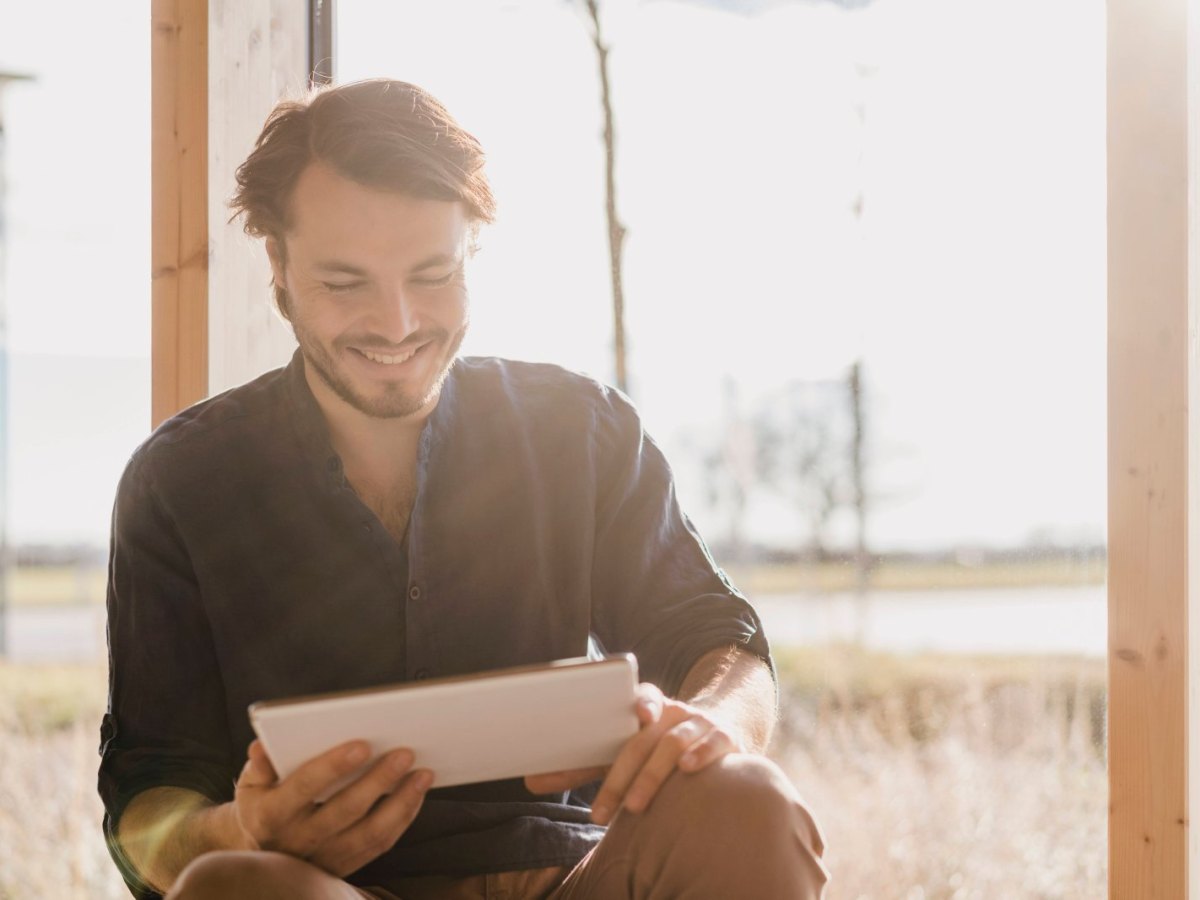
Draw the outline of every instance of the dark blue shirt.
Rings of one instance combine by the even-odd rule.
[[[246,709],[254,701],[473,672],[586,655],[593,646],[637,655],[641,677],[673,696],[692,665],[708,650],[737,643],[770,661],[759,618],[715,563],[676,501],[670,469],[624,395],[558,367],[485,358],[458,359],[420,438],[416,497],[404,544],[393,538],[347,482],[297,353],[290,365],[190,408],[164,424],[133,454],[120,484],[114,511],[109,586],[110,703],[103,721],[99,782],[111,850],[134,894],[152,896],[112,839],[119,816],[133,795],[157,785],[189,788],[217,802],[229,801],[253,736]],[[590,823],[585,794],[534,796],[513,780],[432,791],[413,825],[391,850],[349,878],[352,883],[386,885],[394,875],[466,874],[576,863],[604,832]]]

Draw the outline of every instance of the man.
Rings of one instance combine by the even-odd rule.
[[[761,757],[775,718],[775,687],[759,619],[715,565],[674,499],[670,471],[625,397],[553,366],[456,357],[469,322],[464,264],[494,207],[479,146],[432,97],[412,85],[379,79],[330,89],[277,108],[238,175],[237,209],[248,233],[265,238],[279,310],[292,326],[300,348],[289,366],[192,407],[165,424],[134,454],[122,479],[114,513],[109,595],[110,707],[102,728],[100,784],[110,849],[137,896],[337,898],[376,897],[817,897],[825,880],[819,831],[780,771]],[[558,773],[429,792],[431,773],[398,747],[322,805],[313,799],[366,758],[362,741],[339,746],[280,780],[249,728],[246,707],[255,701],[583,656],[594,643],[640,660],[639,730],[608,769]]]

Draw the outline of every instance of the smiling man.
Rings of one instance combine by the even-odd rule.
[[[777,711],[768,646],[756,613],[718,569],[676,502],[669,468],[622,394],[557,367],[457,355],[470,319],[464,266],[494,209],[480,147],[431,96],[406,83],[376,80],[335,87],[277,107],[240,172],[234,205],[250,234],[265,239],[278,307],[300,344],[289,366],[190,408],[161,426],[133,455],[119,489],[114,515],[109,587],[110,705],[102,727],[100,785],[110,849],[134,895],[212,898],[812,898],[825,885],[820,832],[784,775],[762,757]],[[368,751],[361,741],[336,747],[281,780],[253,736],[245,710],[254,701],[466,673],[586,655],[596,644],[639,659],[638,729],[610,767],[429,791],[432,774],[397,747],[322,804],[325,788],[360,766]]]

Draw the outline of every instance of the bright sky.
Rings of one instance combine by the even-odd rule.
[[[722,423],[721,381],[733,377],[747,406],[797,378],[838,378],[856,357],[864,358],[875,448],[874,485],[890,497],[870,526],[879,547],[1022,541],[1036,528],[1100,540],[1104,525],[1104,6],[1082,0],[881,0],[862,13],[797,1],[750,18],[678,0],[605,0],[618,130],[618,204],[628,231],[625,278],[634,398],[679,471],[681,497],[708,537],[721,538],[725,520],[707,506],[691,446],[716,437]],[[148,5],[68,3],[76,28],[63,32],[64,6],[0,0],[0,66],[36,74],[39,82],[7,91],[9,250],[7,286],[12,373],[9,524],[16,540],[103,539],[116,476],[148,423]],[[474,326],[465,351],[548,360],[610,379],[610,316],[597,72],[583,17],[562,0],[446,0],[421,6],[340,0],[339,78],[393,75],[429,88],[485,146],[501,212],[473,271]],[[802,536],[797,514],[783,503],[761,500],[750,522],[760,537],[781,543]],[[861,226],[849,210],[860,189],[866,200]]]

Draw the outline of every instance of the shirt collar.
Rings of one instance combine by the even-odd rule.
[[[285,371],[287,393],[291,414],[290,418],[305,456],[315,466],[328,473],[334,485],[340,485],[345,481],[340,458],[332,446],[327,424],[306,380],[305,371],[305,361],[301,350],[297,347]]]
[[[298,347],[285,370],[288,400],[291,407],[291,419],[304,453],[311,463],[331,475],[334,483],[339,486],[345,482],[341,459],[332,445],[327,423],[306,379],[304,356]],[[419,465],[423,468],[432,449],[445,433],[453,416],[453,409],[457,401],[457,376],[462,361],[456,357],[443,384],[438,403],[423,430],[419,446]]]

